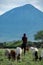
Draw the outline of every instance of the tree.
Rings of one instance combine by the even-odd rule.
[[[34,39],[37,40],[41,40],[43,43],[43,30],[42,30],[38,32],[36,32],[38,33],[34,35]]]
[[[3,45],[6,46],[6,42],[4,42]]]

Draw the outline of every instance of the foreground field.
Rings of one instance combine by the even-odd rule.
[[[10,60],[10,62],[4,54],[5,50],[6,49],[0,49],[0,65],[43,65],[43,60],[41,61],[37,60],[39,61],[33,61],[32,54],[32,52],[31,51],[27,52],[25,56],[24,55],[23,53],[22,56],[22,57],[20,61],[15,60],[15,61]],[[40,50],[42,49],[39,49],[39,56],[40,54]]]

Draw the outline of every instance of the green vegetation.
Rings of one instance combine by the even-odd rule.
[[[34,35],[34,38],[37,42],[28,41],[27,45],[30,46],[32,46],[34,44],[38,47],[42,46],[43,48],[43,30],[39,31]],[[22,42],[22,40],[20,40],[16,41],[6,42],[4,42],[2,46],[7,47],[12,47],[10,48],[21,46]]]
[[[13,48],[14,46],[14,48],[18,47],[22,45],[22,41],[17,41],[13,42],[8,42],[4,43],[5,48],[6,46],[9,47]],[[33,45],[36,45],[36,47],[40,48],[42,44],[42,48],[43,46],[42,42],[36,42],[28,41],[27,44],[29,47]]]
[[[5,50],[6,49],[0,49],[0,65],[43,65],[43,60],[41,61],[37,60],[39,61],[36,61],[36,62],[32,60],[32,52],[30,51],[27,52],[25,56],[24,55],[23,53],[22,56],[21,60],[17,62],[17,60],[14,61],[10,60],[10,62],[4,54]],[[41,48],[40,50],[39,48],[39,56],[40,54]]]
[[[14,42],[9,42],[4,45],[6,46],[10,46],[14,47],[21,46],[22,42],[22,41],[19,40]]]
[[[22,58],[21,58],[21,61],[19,61],[17,62],[17,60],[13,61],[11,60],[9,61],[6,56],[4,55],[5,49],[0,49],[0,65],[43,65],[43,60],[42,61],[39,61],[39,60],[35,62],[35,61],[32,60],[32,52],[30,51],[26,53],[26,55],[25,56],[22,54]],[[37,34],[34,35],[34,38],[35,40],[39,40],[39,42],[32,42],[32,41],[28,41],[27,45],[32,46],[34,43],[37,47],[40,47],[41,46],[41,43],[43,44],[43,31],[39,31]],[[18,41],[13,41],[13,42],[4,42],[4,44],[3,44],[6,47],[7,45],[9,47],[11,46],[11,47],[18,47],[18,46],[21,46],[22,43],[22,41],[18,40]],[[39,49],[39,55],[40,55],[40,51],[41,51],[41,49]],[[40,41],[41,40],[41,42]],[[43,46],[43,45],[42,45]]]
[[[35,34],[35,40],[39,40],[43,41],[43,30],[40,31],[36,33],[38,34]]]

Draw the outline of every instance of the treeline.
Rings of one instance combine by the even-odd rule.
[[[43,49],[43,30],[39,31],[34,35],[34,40],[38,42],[27,41],[29,42],[27,44],[29,47],[34,45],[39,48],[42,47]],[[9,42],[0,43],[0,47],[10,47],[8,48],[13,47],[17,47],[22,45],[22,41],[20,40],[17,41]]]
[[[34,45],[35,46],[38,48],[41,48],[39,47],[43,48],[43,42],[33,42],[29,41],[28,44],[29,47]]]
[[[17,41],[13,42],[7,42],[9,43],[5,42],[1,45],[0,44],[1,48],[12,48],[21,47],[22,43],[22,41]],[[43,42],[36,42],[29,41],[27,42],[27,46],[29,46],[29,47],[34,45],[39,48],[42,47],[43,49]]]

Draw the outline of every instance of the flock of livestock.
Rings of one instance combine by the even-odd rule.
[[[17,59],[17,61],[21,59],[22,55],[23,49],[19,47],[18,46],[15,50],[7,49],[5,49],[5,57],[6,55],[9,60],[11,59],[13,60]],[[31,47],[26,49],[27,51],[31,50],[32,52],[33,61],[34,60],[38,61],[36,60],[39,59],[41,61],[43,58],[43,50],[41,50],[41,53],[39,57],[38,54],[38,49],[34,47]]]

